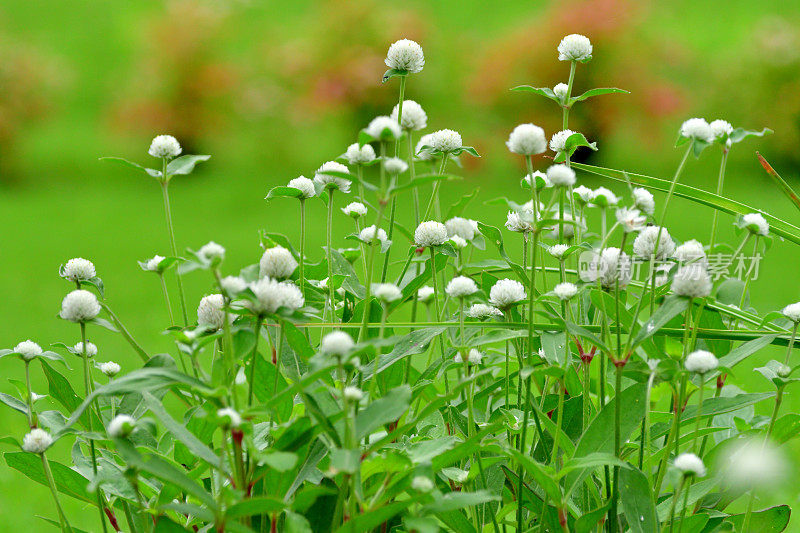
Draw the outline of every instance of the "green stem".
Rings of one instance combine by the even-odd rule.
[[[332,278],[332,235],[333,213],[333,189],[329,189],[327,220],[326,243],[326,249],[328,297],[329,299],[331,323],[336,323],[336,318],[333,281]]]
[[[365,287],[365,295],[362,322],[358,339],[362,341],[366,339],[368,323],[369,323],[371,293],[372,287],[372,279],[376,245],[380,244],[378,237],[378,233],[380,224],[386,205],[385,199],[379,198],[379,208],[376,216],[375,225],[375,230],[369,245],[369,258],[367,266],[367,275]]]
[[[168,189],[168,181],[165,177],[162,183],[162,194],[165,213],[171,248],[173,257],[178,257],[178,253],[175,238]],[[176,276],[179,293],[184,326],[188,325],[188,318],[185,295],[180,271],[176,268]],[[163,161],[163,176],[167,176],[167,161],[165,157]]]
[[[305,270],[304,266],[305,260],[306,220],[305,213],[305,198],[300,197],[300,243],[299,280],[300,288],[305,299]]]
[[[43,468],[56,508],[59,518],[59,522],[63,533],[70,533],[72,530],[65,513],[60,502],[57,489],[51,469],[44,453],[43,452],[40,456],[42,462]]]
[[[729,148],[723,148],[721,161],[717,184],[716,193],[719,197],[722,194],[727,160],[729,152]],[[709,252],[712,253],[716,238],[717,227],[718,223],[719,211],[715,209],[713,213],[712,224],[709,248]]]
[[[562,104],[563,113],[562,114],[562,130],[568,129],[568,123],[569,113],[571,106],[569,102],[571,95],[573,86],[577,63],[576,61],[571,61],[570,66],[570,70],[568,82],[568,88],[566,98],[566,103]]]
[[[693,437],[692,445],[692,449],[695,454],[697,450],[698,435],[701,427],[702,412],[704,389],[704,375],[700,374],[700,384],[698,394],[698,415],[696,420],[695,429],[695,433]]]
[[[92,391],[90,371],[88,361],[87,346],[86,327],[85,322],[80,322],[80,326],[82,343],[82,356],[84,375],[85,394],[87,398],[91,395]],[[107,532],[107,526],[105,521],[104,504],[104,497],[101,489],[97,487],[97,502],[100,520],[103,531]],[[97,477],[97,460],[94,439],[89,439],[89,443],[92,467],[94,477]],[[102,421],[96,399],[92,403],[98,419]],[[91,414],[87,417],[88,431],[93,432]]]
[[[255,323],[255,336],[254,345],[251,354],[251,363],[250,374],[248,382],[248,395],[247,405],[249,408],[252,404],[252,400],[254,391],[255,373],[258,355],[258,348],[260,336],[260,331],[263,321],[263,316],[257,315]]]
[[[432,193],[428,203],[423,217],[423,221],[430,220],[431,212],[436,199],[438,197],[438,193],[441,180],[437,180],[434,184]],[[442,175],[444,171],[448,158],[448,154],[443,154],[441,163],[438,171],[438,175]]]
[[[35,428],[34,413],[32,395],[30,375],[30,364],[29,360],[24,362],[25,367],[26,397],[26,403],[28,411],[27,415],[29,428]]]
[[[670,507],[670,517],[669,521],[670,525],[669,529],[670,533],[673,531],[676,505],[684,485],[685,477],[681,477],[678,487],[673,497]]]
[[[167,286],[162,272],[158,273],[163,294],[168,311],[170,325],[174,326],[175,322],[173,313],[169,297]]]

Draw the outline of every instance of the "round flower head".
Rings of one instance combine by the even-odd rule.
[[[552,187],[552,185],[547,177],[546,173],[539,171],[534,171],[534,172],[523,177],[523,180],[529,185],[531,185],[532,181],[536,183],[537,190],[540,190],[544,188]]]
[[[663,261],[672,255],[675,250],[675,244],[666,228],[660,228],[657,226],[646,226],[636,237],[633,244],[633,252],[638,257],[647,260],[655,259],[657,261]],[[655,251],[656,241],[658,241],[658,249]]]
[[[145,261],[144,264],[143,269],[147,271],[156,272],[159,270],[160,263],[165,259],[165,256],[156,255],[151,258]]]
[[[556,97],[560,99],[562,102],[566,99],[569,89],[568,84],[564,83],[559,83],[553,87],[553,91]]]
[[[456,235],[451,237],[450,237],[449,241],[455,248],[460,249],[466,248],[468,244],[468,242],[464,239]]]
[[[714,141],[715,137],[710,125],[702,118],[692,118],[685,121],[680,128],[680,135],[689,139],[702,141],[710,143]]]
[[[566,142],[569,137],[575,133],[574,131],[569,129],[565,129],[554,134],[551,139],[549,144],[550,150],[557,153],[565,151],[566,147]]]
[[[291,282],[286,281],[282,282],[269,277],[264,277],[258,281],[250,284],[250,289],[253,293],[255,297],[255,301],[250,306],[251,310],[259,314],[272,313],[276,312],[279,308],[284,307],[292,311],[301,308],[304,303],[304,299],[300,290]]]
[[[785,317],[796,323],[800,322],[800,302],[790,304],[783,308],[782,313]]]
[[[531,155],[543,153],[547,147],[547,141],[544,130],[540,127],[530,123],[517,125],[510,134],[506,145],[511,152],[522,155]]]
[[[198,326],[204,327],[214,331],[219,330],[224,324],[225,317],[224,306],[224,297],[220,294],[213,294],[204,297],[201,299],[197,309],[197,318]]]
[[[594,191],[583,185],[573,188],[573,197],[578,204],[584,206],[588,204],[593,201],[594,195]]]
[[[742,216],[742,225],[752,233],[757,235],[766,236],[769,234],[769,224],[760,213],[750,213]]]
[[[22,448],[25,452],[38,454],[42,454],[52,445],[53,440],[50,434],[45,430],[38,428],[34,428],[29,433],[24,436],[23,441]]]
[[[408,170],[408,164],[403,160],[399,158],[393,157],[385,160],[384,163],[384,167],[387,173],[391,175],[396,175],[404,173]]]
[[[412,481],[411,485],[412,489],[421,492],[430,492],[434,487],[434,483],[428,477],[420,476],[415,476]]]
[[[60,316],[63,319],[78,323],[88,321],[93,319],[99,314],[101,307],[95,295],[89,291],[83,290],[74,290],[65,296],[62,302],[62,306]]]
[[[222,408],[217,411],[217,416],[224,428],[237,428],[241,426],[242,420],[241,415],[237,411],[232,408],[228,407],[229,408]]]
[[[570,246],[563,244],[556,244],[549,247],[547,251],[553,257],[557,259],[562,259],[568,250]]]
[[[401,128],[396,119],[393,119],[388,116],[377,116],[371,121],[365,129],[365,132],[373,138],[385,142],[390,141],[394,141],[400,138],[402,134]]]
[[[384,303],[390,303],[402,298],[402,292],[396,285],[389,283],[382,283],[380,284],[376,284],[373,288],[373,295]]]
[[[427,221],[419,224],[415,231],[414,237],[415,243],[418,247],[424,247],[437,246],[445,243],[448,239],[448,233],[445,225],[434,221]]]
[[[357,202],[352,202],[342,209],[343,213],[355,219],[357,219],[367,214],[367,207],[363,203]]]
[[[430,145],[433,149],[444,153],[448,153],[460,149],[463,145],[461,135],[456,131],[449,129],[443,129],[431,133],[429,139]]]
[[[445,290],[446,294],[452,298],[463,298],[477,292],[478,288],[475,282],[471,278],[464,276],[459,276],[452,279],[447,285]]]
[[[690,476],[703,477],[706,473],[706,469],[701,459],[696,455],[692,453],[682,453],[675,458],[674,463],[675,468],[679,470],[684,476]]]
[[[361,230],[359,234],[359,238],[363,243],[371,244],[375,238],[376,234],[376,225],[371,225]],[[377,228],[377,237],[382,244],[388,240],[388,236],[385,230],[381,228]]]
[[[467,241],[473,240],[478,232],[478,225],[477,221],[459,217],[455,217],[446,221],[445,224],[449,237],[457,236]]]
[[[19,343],[14,347],[13,352],[21,356],[24,361],[30,361],[43,353],[42,348],[36,343],[30,340],[26,340]]]
[[[591,203],[600,207],[605,207],[617,205],[619,198],[610,190],[604,187],[599,187],[592,192],[592,198]]]
[[[418,131],[427,128],[427,115],[420,104],[412,100],[404,100],[400,125],[405,130]],[[398,121],[399,103],[392,109],[391,117],[394,121]]]
[[[468,363],[477,365],[481,363],[484,356],[483,353],[478,350],[473,348],[469,350],[468,357]]]
[[[779,448],[769,440],[757,439],[752,439],[730,445],[722,450],[720,464],[726,484],[740,490],[748,490],[771,487],[782,480],[789,472],[793,472]]]
[[[711,122],[709,126],[713,134],[716,139],[720,139],[727,140],[728,136],[733,132],[733,126],[728,122],[724,120],[718,119]]]
[[[504,226],[511,231],[515,232],[524,233],[529,232],[533,230],[532,219],[532,210],[529,217],[526,217],[518,212],[516,211],[509,211],[507,214],[507,220]]]
[[[700,263],[705,265],[706,256],[704,247],[698,240],[690,240],[685,242],[676,248],[673,255],[680,263]]]
[[[259,270],[261,278],[265,276],[280,279],[284,279],[289,278],[298,266],[298,263],[290,251],[282,246],[275,246],[264,251],[259,263],[260,268]]]
[[[117,375],[121,371],[121,367],[118,363],[111,361],[105,362],[97,366],[101,373],[102,373],[108,377],[113,377]]]
[[[602,287],[608,289],[612,289],[616,287],[618,282],[620,288],[627,286],[630,282],[632,278],[631,258],[617,247],[608,247],[599,252],[591,252],[588,257],[588,262],[584,263],[584,256],[581,257],[582,261],[580,273],[581,277],[584,281],[596,282],[599,281]]]
[[[692,298],[703,298],[710,295],[712,287],[712,282],[704,266],[697,264],[690,264],[679,268],[673,278],[672,285],[673,292],[677,295]]]
[[[213,263],[221,262],[225,256],[225,248],[211,240],[210,242],[203,246],[198,251],[198,255],[207,261]]]
[[[504,278],[496,282],[490,290],[490,294],[489,303],[502,310],[507,308],[518,302],[524,300],[527,296],[524,286],[519,282],[515,280]]]
[[[182,151],[182,149],[176,138],[170,135],[157,135],[152,141],[148,153],[154,157],[171,159],[178,156]]]
[[[220,283],[222,291],[229,297],[234,296],[243,291],[247,288],[247,283],[241,278],[237,276],[228,276],[223,278]]]
[[[351,336],[347,333],[343,331],[334,331],[324,336],[320,345],[320,350],[325,354],[343,356],[349,354],[353,349],[355,344]]]
[[[135,428],[137,421],[131,416],[124,414],[120,414],[110,421],[107,427],[107,434],[112,438],[125,438],[131,435]]]
[[[576,181],[575,171],[565,165],[558,164],[550,166],[547,170],[547,177],[554,187],[569,187],[574,185]]]
[[[421,137],[417,144],[415,148],[415,154],[419,160],[430,161],[434,158],[431,153],[430,148],[425,148],[426,146],[428,147],[432,146],[432,134],[426,134]]]
[[[577,294],[578,290],[577,286],[569,282],[565,282],[557,284],[554,288],[553,292],[556,296],[558,298],[563,301],[567,301],[573,298]]]
[[[478,303],[473,305],[465,312],[470,318],[481,319],[496,317],[502,317],[502,312],[495,307],[486,304]]]
[[[335,161],[328,161],[321,166],[315,173],[314,182],[325,189],[340,190],[344,193],[349,193],[351,181],[343,177],[339,174],[349,174],[348,168],[344,165]]]
[[[717,368],[720,363],[714,354],[708,351],[702,350],[698,350],[689,354],[686,358],[684,365],[687,371],[701,374],[705,374]]]
[[[558,59],[561,61],[576,61],[585,62],[591,59],[593,48],[589,39],[583,35],[577,34],[571,34],[564,37],[558,46]]]
[[[305,199],[313,197],[316,193],[313,181],[303,176],[298,177],[293,179],[288,182],[287,186],[293,188],[298,189],[302,194],[301,198]]]
[[[351,165],[362,165],[371,162],[376,159],[376,154],[373,147],[369,144],[365,144],[359,147],[359,143],[352,143],[347,149],[344,155],[345,157]]]
[[[92,358],[97,355],[98,349],[96,345],[91,342],[87,342],[85,354],[88,358]],[[73,346],[74,352],[79,355],[84,355],[84,345],[82,341],[80,341]]]
[[[62,267],[61,275],[66,279],[72,281],[86,281],[96,277],[96,272],[95,267],[91,261],[81,258],[74,258],[67,261],[67,263]]]
[[[385,62],[386,66],[392,69],[400,71],[405,71],[412,74],[420,72],[423,68],[425,63],[423,51],[420,45],[414,41],[407,39],[401,39],[390,45]]]
[[[655,208],[655,204],[653,194],[642,188],[635,188],[633,191],[634,206],[649,215],[653,215]]]
[[[433,287],[426,285],[417,290],[417,299],[421,302],[425,303],[429,302],[433,299],[435,292]]]
[[[346,386],[343,391],[343,398],[349,402],[358,402],[363,398],[364,394],[362,390],[357,387],[353,386]]]
[[[616,210],[615,215],[618,223],[625,233],[629,233],[644,230],[646,222],[646,217],[641,215],[639,209],[623,207]]]

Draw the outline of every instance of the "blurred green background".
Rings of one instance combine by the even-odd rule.
[[[594,43],[594,60],[578,69],[576,90],[615,85],[632,93],[592,99],[572,112],[570,126],[599,143],[588,162],[663,177],[671,176],[681,154],[673,148],[678,125],[691,115],[725,119],[751,129],[772,128],[776,134],[734,146],[728,167],[725,194],[798,224],[797,211],[763,173],[753,153],[759,149],[792,185],[798,185],[800,131],[800,4],[776,0],[649,1],[605,0],[544,2],[414,1],[389,4],[375,0],[310,2],[200,1],[7,0],[0,5],[0,217],[4,305],[0,307],[0,347],[11,347],[27,337],[44,344],[79,341],[77,328],[56,318],[61,299],[71,287],[57,276],[58,266],[75,255],[92,259],[105,283],[108,300],[135,336],[153,353],[169,351],[170,340],[160,333],[168,323],[156,277],[141,272],[136,262],[156,254],[169,255],[159,189],[154,181],[125,168],[96,160],[112,154],[149,164],[149,141],[157,133],[175,134],[187,152],[213,155],[192,176],[175,178],[171,189],[178,246],[196,248],[212,239],[227,247],[229,274],[259,259],[258,230],[264,229],[298,238],[295,201],[263,202],[267,190],[303,173],[310,177],[319,164],[340,154],[374,115],[388,113],[398,97],[396,80],[380,85],[387,44],[404,36],[421,42],[427,58],[424,71],[410,79],[406,96],[420,102],[428,112],[430,129],[456,128],[484,157],[465,159],[464,180],[444,187],[445,205],[478,186],[482,191],[466,215],[502,227],[505,209],[480,204],[499,195],[514,197],[523,166],[503,146],[509,131],[520,122],[540,123],[550,135],[560,128],[560,113],[550,101],[507,90],[522,83],[549,87],[566,80],[568,65],[557,61],[555,48],[563,34],[585,33]],[[776,239],[753,286],[752,303],[762,314],[800,299],[799,247]],[[23,526],[46,529],[33,515],[54,516],[48,492],[2,465],[0,475],[0,525],[9,532]],[[711,211],[676,199],[667,225],[675,239],[708,241]],[[713,190],[720,154],[713,148],[688,165],[682,182]],[[119,337],[105,331],[92,331],[101,361],[114,360],[129,369],[139,361]],[[729,382],[751,390],[770,390],[767,382],[750,370],[776,355],[768,349],[743,364]],[[309,256],[319,258],[324,237],[324,214],[320,203],[309,208]],[[190,308],[211,288],[208,279],[199,273],[187,277]],[[5,410],[0,413],[0,434],[23,435],[24,418]],[[69,501],[74,526],[95,528],[95,512]],[[18,379],[22,373],[17,360],[1,360],[0,375]],[[796,504],[800,493],[796,483],[774,498]],[[790,388],[785,413],[800,408],[800,391]],[[352,223],[337,211],[336,235],[350,233]],[[722,216],[723,234],[733,240],[732,217]],[[598,179],[579,174],[579,180],[592,188],[601,184]],[[45,394],[47,386],[36,376],[34,389]],[[67,445],[56,445],[56,455],[68,455]],[[10,393],[14,388],[3,380],[0,390]],[[603,184],[622,194],[619,184]]]

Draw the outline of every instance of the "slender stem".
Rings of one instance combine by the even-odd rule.
[[[67,533],[71,532],[72,530],[65,513],[60,502],[57,489],[51,469],[44,453],[43,452],[40,456],[42,462],[43,468],[57,511],[59,517],[59,521],[62,532]]]
[[[169,182],[166,178],[167,172],[167,159],[163,158],[163,173],[164,179],[162,182],[162,194],[166,219],[172,254],[174,257],[178,257],[178,253],[175,238],[169,198],[168,187]],[[176,276],[179,293],[184,326],[188,325],[188,318],[185,295],[180,271],[176,268]]]
[[[25,371],[26,393],[26,403],[28,412],[27,415],[29,428],[35,428],[34,415],[32,395],[30,375],[30,364],[29,360],[24,362]]]
[[[255,373],[258,355],[258,348],[260,336],[260,332],[263,321],[263,317],[259,314],[255,320],[255,337],[254,344],[251,355],[251,362],[250,375],[248,385],[248,396],[247,405],[249,408],[252,404],[252,400],[254,391]]]
[[[692,449],[695,454],[697,449],[698,436],[700,429],[702,416],[702,412],[704,389],[704,376],[702,373],[700,376],[700,384],[698,394],[698,409],[695,427],[695,433],[693,437]]]
[[[333,202],[334,190],[329,188],[329,191],[327,221],[326,244],[326,253],[328,285],[328,294],[330,309],[331,322],[335,323],[336,319],[334,291],[332,276],[332,235],[333,213]]]
[[[367,274],[365,288],[365,294],[363,314],[361,327],[359,335],[359,340],[366,340],[367,330],[369,320],[371,301],[372,279],[375,254],[376,246],[379,245],[378,233],[382,216],[386,206],[386,202],[381,198],[379,198],[379,206],[374,226],[375,230],[371,237],[369,245],[369,258],[367,266]]]
[[[305,199],[301,197],[300,202],[300,243],[299,280],[300,288],[305,299],[305,269],[304,265],[305,261],[306,220],[305,213]]]
[[[375,392],[377,386],[379,369],[380,355],[380,350],[377,350],[374,358],[374,365],[372,379],[370,385],[369,396],[374,399],[377,399]],[[384,335],[386,321],[388,313],[388,305],[383,305],[382,310],[381,323],[379,331],[379,339],[382,340]]]
[[[438,193],[441,180],[437,180],[439,181],[434,182],[433,191],[430,198],[428,203],[423,217],[423,221],[426,221],[430,219],[432,209],[435,202],[438,197]],[[438,176],[444,174],[444,172],[448,158],[448,154],[443,154],[438,172]]]
[[[174,315],[172,310],[166,283],[163,273],[159,272],[158,274],[162,291],[168,311],[170,325],[174,326],[175,324]]]
[[[717,196],[722,194],[727,160],[729,152],[729,148],[723,148],[721,161],[716,191]],[[709,252],[713,254],[713,248],[715,244],[718,221],[719,211],[715,209],[713,213],[711,232],[709,248]]]
[[[676,505],[684,485],[685,480],[685,476],[682,476],[677,489],[673,497],[670,507],[670,517],[669,521],[670,525],[669,529],[670,533],[673,531]]]
[[[410,177],[410,181],[413,182],[416,177],[414,161],[413,131],[409,130],[407,132],[408,154],[408,162]],[[414,206],[414,213],[415,227],[419,225],[420,221],[420,216],[419,193],[418,188],[414,187],[412,190],[412,195]]]
[[[574,80],[577,63],[576,61],[571,61],[570,66],[570,70],[568,82],[568,88],[566,98],[566,103],[562,104],[563,113],[562,114],[562,130],[568,129],[568,123],[569,113],[571,106],[569,102],[571,96]]]

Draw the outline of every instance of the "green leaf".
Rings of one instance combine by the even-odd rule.
[[[559,152],[553,160],[557,163],[563,163],[567,158],[572,156],[579,147],[587,147],[594,151],[597,151],[596,142],[589,142],[582,133],[574,133],[568,137],[565,143],[565,149]]]
[[[544,465],[527,456],[520,453],[515,449],[511,448],[507,451],[525,470],[545,492],[552,501],[558,504],[562,502],[563,497],[559,486],[554,480],[554,474],[549,466]]]
[[[170,161],[167,166],[167,173],[168,177],[175,175],[187,175],[191,173],[197,163],[206,161],[210,159],[211,155],[184,155]]]
[[[458,201],[450,206],[443,220],[448,220],[454,217],[461,216],[462,212],[466,207],[477,195],[480,190],[480,187],[474,189],[471,193],[467,194],[461,196]]]
[[[650,337],[672,320],[672,319],[686,310],[688,303],[688,299],[676,296],[666,298],[664,302],[643,325],[634,339],[631,347],[636,347],[645,340]]]
[[[607,94],[620,93],[626,94],[630,94],[630,92],[626,90],[615,88],[594,88],[596,89],[591,89],[578,96],[572,97],[570,100],[571,103],[583,101],[591,97]]]
[[[267,200],[271,200],[277,198],[300,198],[303,196],[303,192],[298,189],[293,187],[283,186],[279,186],[272,188],[264,199]]]
[[[359,411],[356,420],[356,437],[360,439],[370,434],[376,429],[385,424],[398,420],[408,408],[411,400],[411,389],[407,384],[388,391],[386,395],[371,403],[364,409]]]
[[[416,354],[423,353],[432,339],[441,334],[447,329],[443,327],[432,327],[426,328],[416,329],[399,340],[395,345],[394,349],[388,354],[379,354],[378,373],[382,372],[399,361]],[[371,378],[374,372],[374,363],[370,362],[362,371],[363,379],[365,381]]]
[[[408,76],[408,70],[393,69],[389,69],[382,75],[382,83],[386,83],[390,79],[394,77],[401,76]]]
[[[735,128],[729,137],[732,143],[738,143],[749,137],[753,136],[757,137],[761,137],[774,132],[769,128],[764,128],[761,130],[747,130],[743,128],[739,127],[740,128]]]
[[[729,397],[723,397],[711,398],[704,400],[700,417],[715,416],[731,412],[775,396],[773,391],[768,393],[747,393]],[[686,422],[695,418],[698,416],[698,407],[696,404],[687,406],[682,415],[682,421]]]
[[[479,231],[486,237],[487,241],[491,241],[496,247],[501,256],[517,276],[524,286],[528,287],[529,285],[527,274],[521,266],[513,262],[505,251],[502,235],[499,229],[493,226],[490,226],[481,222],[478,222]]]
[[[27,416],[28,412],[28,408],[24,402],[16,398],[5,393],[0,393],[0,402],[17,411]]]
[[[279,512],[286,508],[287,504],[282,499],[268,496],[260,496],[241,500],[227,509],[226,514],[226,518],[236,518],[256,515],[257,514],[267,514]]]
[[[393,186],[388,190],[389,194],[394,194],[426,185],[439,181],[454,181],[464,179],[460,176],[451,174],[422,174],[404,183]]]
[[[74,470],[60,463],[48,460],[58,491],[64,494],[92,505],[98,504],[96,498],[87,491],[89,481]],[[25,452],[6,452],[4,457],[8,466],[20,472],[37,483],[47,486],[48,482],[45,475],[41,457],[38,455]]]
[[[523,85],[512,88],[511,91],[523,92],[527,92],[539,95],[549,99],[556,102],[560,104],[561,100],[555,94],[552,89],[547,87],[541,88],[534,87],[529,85]]]
[[[473,492],[451,492],[443,495],[435,494],[433,502],[424,506],[423,511],[430,513],[439,513],[451,511],[474,506],[494,501],[498,501],[500,497],[484,490]]]
[[[134,162],[118,157],[102,157],[98,160],[105,161],[110,161],[119,163],[142,171],[155,178],[161,178],[162,172],[158,170],[153,169],[144,167]]]
[[[356,515],[336,530],[336,533],[361,533],[372,530],[408,508],[419,500],[421,496],[416,496],[407,500],[394,502]]]
[[[639,470],[631,465],[619,470],[620,490],[620,501],[631,532],[636,533],[651,533],[659,530],[652,490],[645,475]]]

